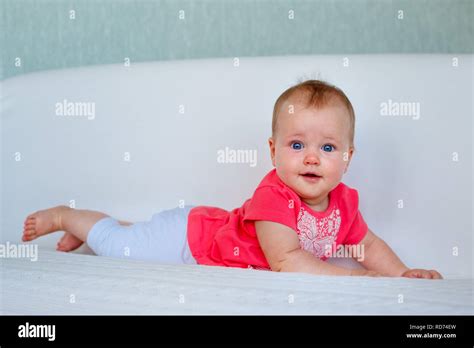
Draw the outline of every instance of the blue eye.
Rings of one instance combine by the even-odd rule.
[[[291,148],[295,150],[301,150],[303,146],[300,142],[294,142],[291,144]]]
[[[326,145],[323,145],[322,150],[323,148],[323,151],[327,152],[331,152],[335,149],[333,145],[328,144],[324,144]]]

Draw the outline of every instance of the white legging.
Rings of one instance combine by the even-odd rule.
[[[191,253],[187,240],[187,219],[189,212],[194,206],[189,205],[182,208],[178,207],[173,209],[163,211],[153,215],[150,221],[138,222],[128,226],[120,225],[116,219],[109,217],[104,218],[98,221],[91,229],[87,238],[87,243],[92,250],[99,256],[103,256],[144,260],[149,260],[167,264],[197,264]]]

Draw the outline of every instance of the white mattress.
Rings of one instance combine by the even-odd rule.
[[[473,314],[472,279],[448,279],[440,281],[420,280],[400,278],[340,277],[318,276],[217,267],[184,265],[163,265],[147,262],[41,250],[39,259],[35,263],[27,259],[0,258],[2,280],[1,285],[1,314],[208,314],[410,314],[442,315],[459,314]],[[399,303],[399,294],[403,295],[403,303]]]

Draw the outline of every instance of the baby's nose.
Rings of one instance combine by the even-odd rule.
[[[313,154],[307,154],[305,157],[304,162],[306,165],[315,164],[319,164],[320,162],[319,157],[317,155]]]

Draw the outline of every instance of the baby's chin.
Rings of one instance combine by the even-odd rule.
[[[300,199],[306,203],[311,204],[312,204],[312,202],[321,200],[328,196],[328,192],[318,192],[316,195],[315,193],[301,192],[294,190],[296,194],[300,197]]]
[[[328,194],[326,193],[328,192],[321,192],[320,188],[316,189],[309,189],[306,187],[301,185],[301,183],[296,183],[296,184],[289,182],[291,183],[284,183],[290,188],[303,200],[314,200],[323,197]]]
[[[307,185],[299,183],[294,184],[294,182],[286,185],[291,188],[303,201],[317,201],[323,199],[329,195],[329,194],[339,183],[337,182],[330,186],[332,187],[327,187],[327,183],[321,183],[315,184],[316,186],[312,189],[307,186]]]

